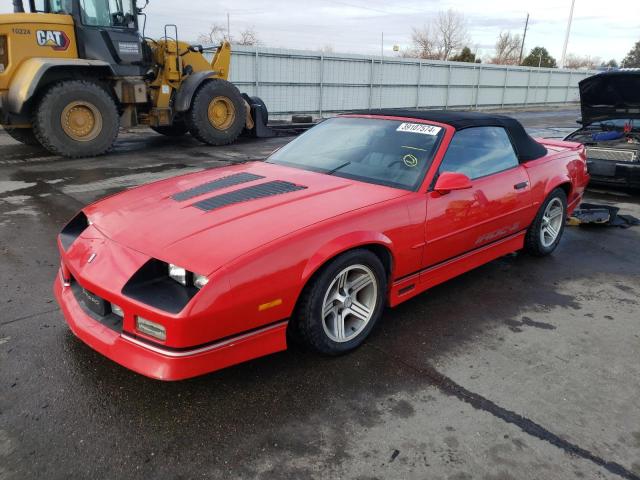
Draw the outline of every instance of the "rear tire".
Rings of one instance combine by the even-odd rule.
[[[178,137],[186,135],[190,131],[186,125],[183,121],[176,121],[172,125],[162,126],[153,126],[149,128],[160,134],[170,137]]]
[[[40,144],[31,128],[18,128],[4,127],[7,134],[15,140],[23,144],[31,146],[40,146]]]
[[[309,347],[318,352],[329,355],[338,355],[349,352],[362,344],[382,315],[386,299],[386,290],[387,276],[381,260],[369,250],[357,249],[342,254],[322,268],[310,283],[306,286],[300,299],[293,318],[295,337],[300,339]]]
[[[567,213],[567,198],[564,190],[560,188],[556,188],[549,195],[540,208],[534,220],[527,231],[525,238],[524,249],[529,254],[540,257],[548,255],[553,252],[559,243],[564,230]]]
[[[191,107],[187,114],[187,123],[190,133],[201,142],[211,145],[226,145],[235,141],[244,129],[246,120],[246,109],[244,101],[238,89],[230,82],[220,79],[212,79],[207,81],[197,90],[192,101]]]
[[[117,107],[114,100],[106,90],[94,82],[81,80],[71,80],[58,83],[49,88],[37,104],[33,120],[34,133],[41,145],[54,154],[72,158],[97,156],[106,153],[111,149],[118,134],[120,120]]]

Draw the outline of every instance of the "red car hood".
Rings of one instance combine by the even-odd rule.
[[[113,241],[158,259],[176,264],[201,274],[208,274],[243,254],[283,236],[326,219],[373,204],[408,194],[407,191],[365,183],[329,175],[260,162],[213,169],[168,179],[135,188],[104,199],[85,208],[85,212],[96,228]],[[288,182],[304,188],[261,198],[247,200],[206,211],[193,205],[202,200],[275,180]],[[265,177],[213,191],[184,200],[173,199],[174,195],[216,180],[243,172]]]

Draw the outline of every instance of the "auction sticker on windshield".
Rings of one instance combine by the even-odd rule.
[[[395,130],[401,132],[406,132],[423,134],[428,135],[437,135],[441,129],[441,127],[431,125],[414,123],[403,123]]]

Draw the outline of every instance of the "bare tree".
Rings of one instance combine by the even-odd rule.
[[[240,45],[260,45],[261,43],[258,37],[254,26],[243,29],[239,35],[239,39],[236,43]]]
[[[440,12],[434,23],[434,27],[436,32],[437,46],[441,59],[446,60],[454,53],[462,49],[469,41],[469,37],[467,31],[467,23],[465,17],[460,13],[452,9],[450,9],[445,12]]]
[[[432,33],[432,29],[430,25],[426,25],[421,29],[413,28],[412,35],[412,42],[413,46],[411,49],[405,50],[402,54],[403,56],[412,57],[416,57],[426,59],[440,59],[439,55],[437,51],[436,42],[436,38]]]
[[[220,24],[212,24],[210,27],[208,32],[202,33],[198,36],[198,42],[205,44],[218,44],[223,41],[227,41],[231,43],[235,43],[241,45],[260,45],[261,43],[253,26],[246,28],[239,33],[239,40],[235,41],[224,26]]]
[[[522,39],[520,35],[508,31],[506,32],[501,32],[498,37],[496,43],[494,56],[490,59],[490,63],[505,65],[517,65],[519,62],[519,52],[521,47]]]
[[[598,57],[592,57],[588,55],[582,56],[574,54],[568,54],[565,59],[564,68],[573,69],[596,69],[600,64],[602,60]]]
[[[427,59],[435,59],[446,60],[451,56],[459,52],[469,41],[466,21],[463,15],[455,10],[450,9],[443,12],[439,12],[438,16],[420,29],[413,28],[412,35],[412,48],[402,52],[401,56],[409,56]]]
[[[319,49],[320,52],[327,53],[334,53],[334,48],[332,44],[327,43],[320,48]]]
[[[217,44],[224,40],[228,40],[226,28],[219,24],[212,24],[209,29],[209,31],[205,33],[201,33],[198,37],[198,42],[205,44]]]

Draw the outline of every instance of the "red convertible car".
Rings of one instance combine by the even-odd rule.
[[[298,339],[318,352],[333,355],[351,351],[362,343],[380,319],[386,306],[392,307],[444,281],[508,253],[521,250],[540,256],[553,252],[562,236],[566,214],[577,206],[589,179],[582,144],[532,139],[517,121],[503,116],[473,113],[390,111],[359,115],[344,115],[324,121],[263,160],[175,177],[129,190],[87,206],[64,227],[57,239],[62,263],[53,289],[71,330],[89,346],[123,366],[150,377],[165,380],[185,379],[285,349],[289,338]]]

